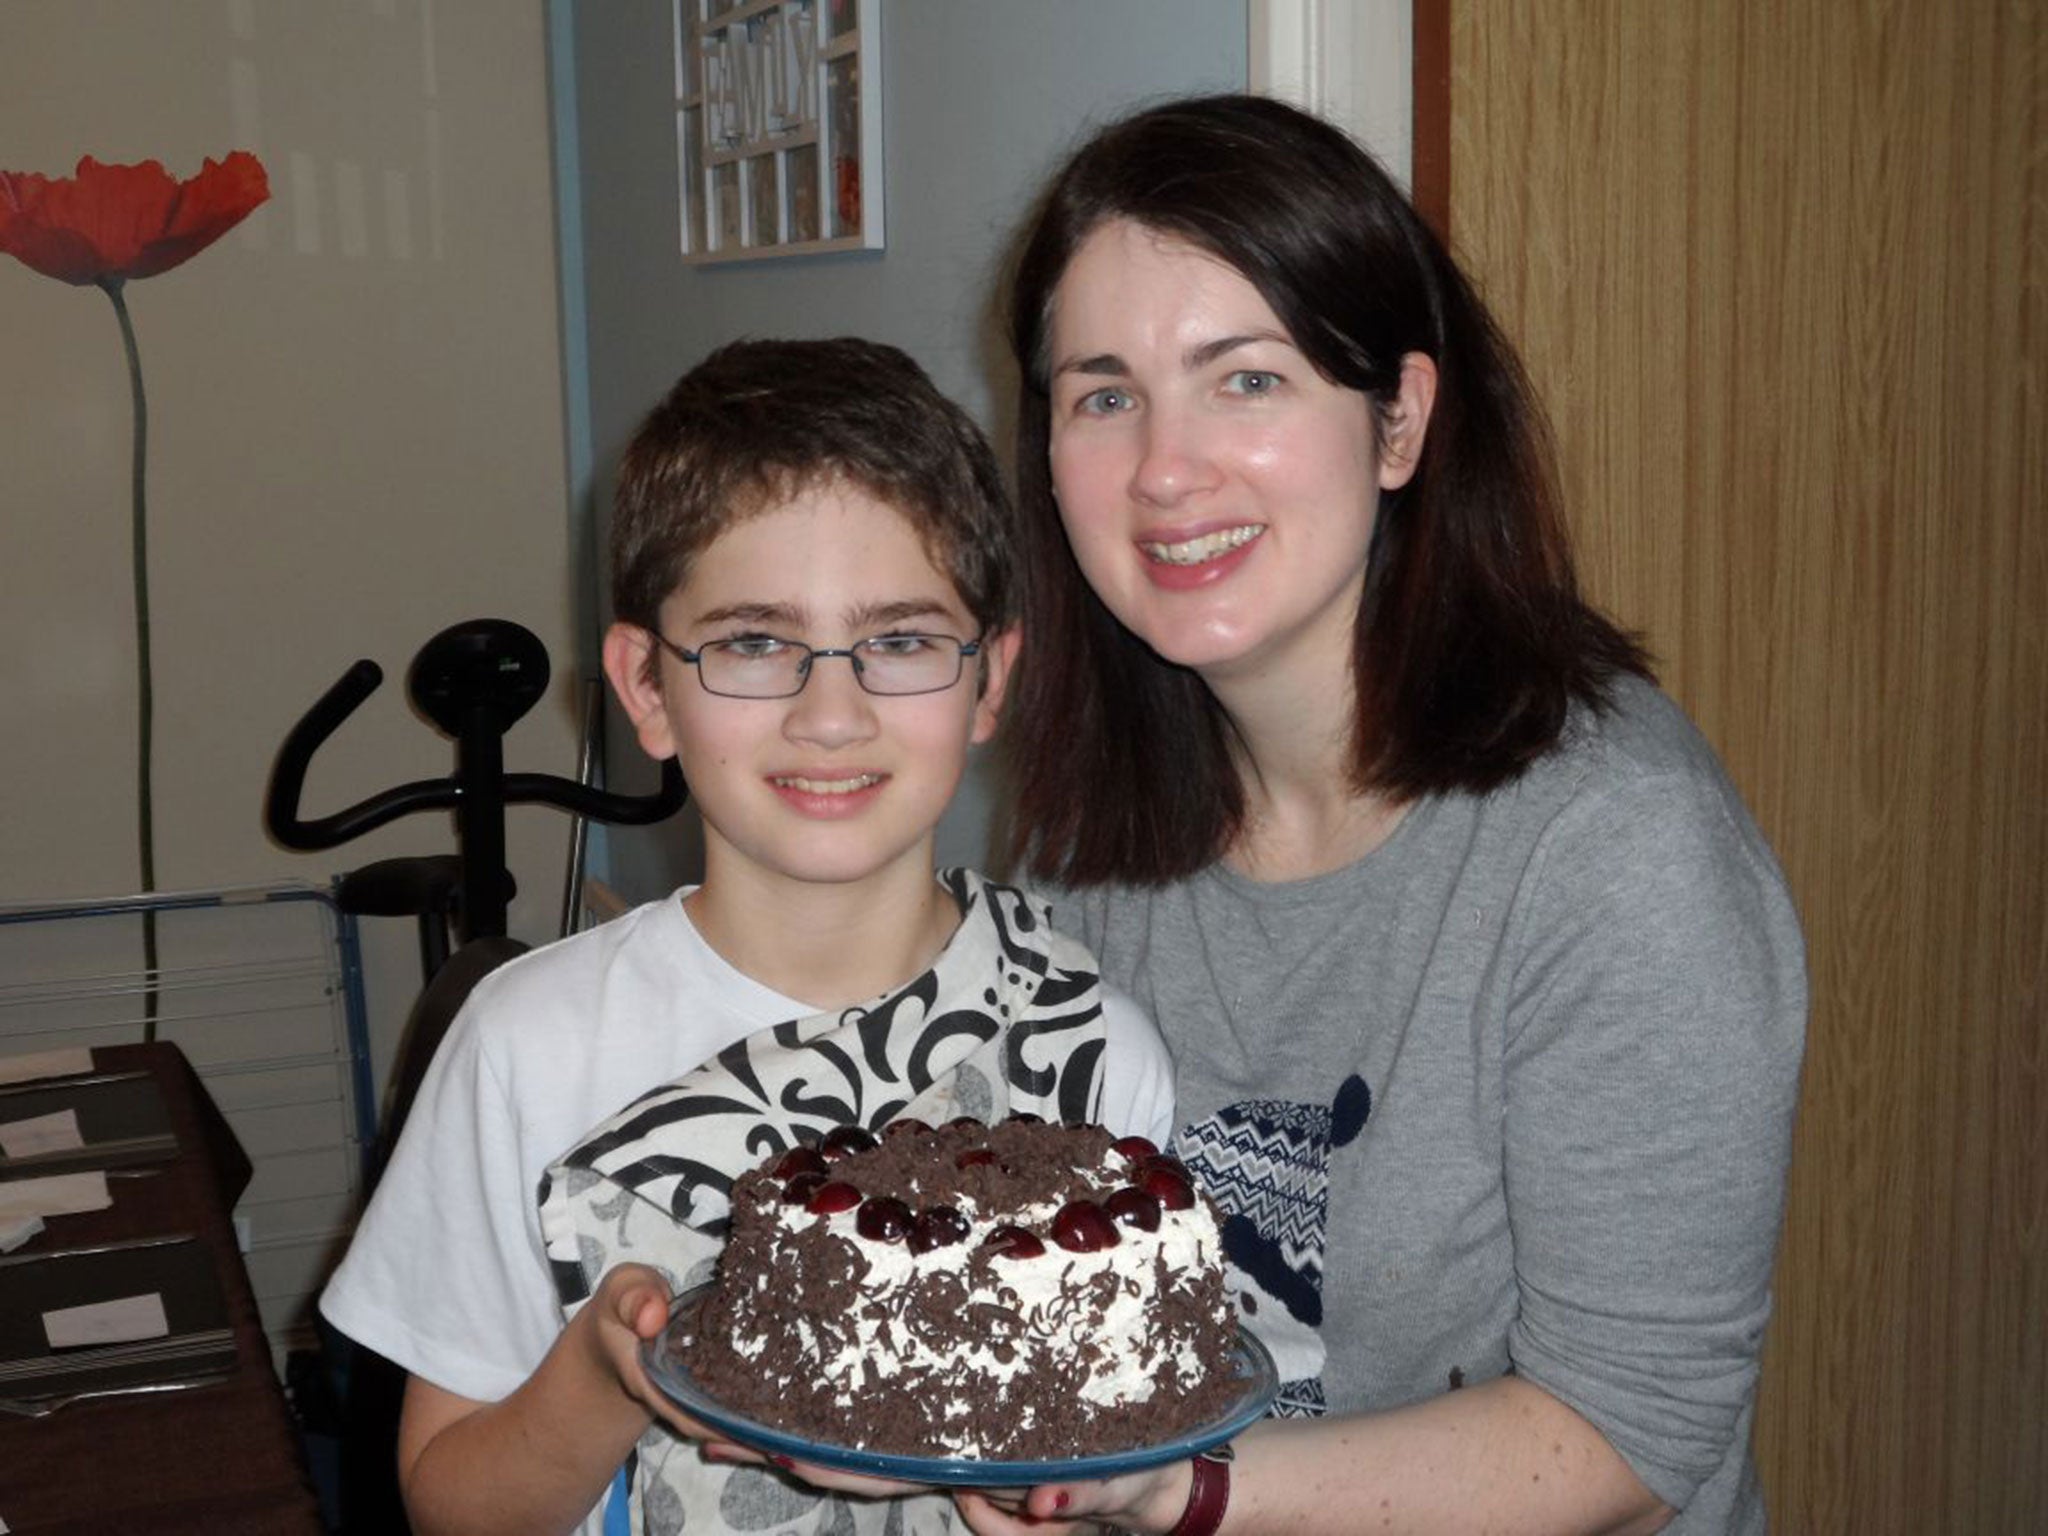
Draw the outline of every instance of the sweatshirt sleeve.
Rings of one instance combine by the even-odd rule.
[[[1720,775],[1669,767],[1617,775],[1571,799],[1543,833],[1519,893],[1509,954],[1515,967],[1504,1044],[1505,1179],[1520,1305],[1509,1343],[1515,1369],[1594,1423],[1660,1499],[1680,1509],[1725,1457],[1754,1394],[1780,1224],[1806,1009],[1803,945],[1776,861]]]

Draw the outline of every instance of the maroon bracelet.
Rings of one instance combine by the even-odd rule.
[[[1179,1520],[1165,1536],[1215,1536],[1225,1516],[1230,1496],[1230,1464],[1234,1457],[1234,1448],[1227,1444],[1196,1455],[1191,1462],[1192,1480],[1187,1504]]]

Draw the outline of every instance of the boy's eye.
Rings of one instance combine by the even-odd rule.
[[[1248,369],[1232,372],[1226,381],[1226,388],[1235,393],[1250,396],[1267,395],[1277,389],[1281,381],[1278,374],[1264,370]]]
[[[715,647],[738,660],[765,660],[777,657],[789,648],[789,642],[769,635],[742,635],[715,642]]]
[[[941,648],[935,636],[913,633],[894,633],[871,637],[862,642],[862,648],[874,657],[903,658],[924,654]]]

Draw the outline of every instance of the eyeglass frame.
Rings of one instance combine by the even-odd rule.
[[[709,642],[695,650],[677,644],[655,629],[647,632],[664,650],[693,669],[703,690],[711,696],[749,701],[772,701],[799,697],[807,686],[817,658],[844,657],[850,662],[856,683],[869,697],[886,698],[926,697],[957,687],[965,673],[967,660],[981,656],[985,633],[965,642],[949,635],[919,631],[896,631],[864,637],[848,647],[814,647],[807,643],[778,636],[741,637]],[[804,653],[798,669],[796,687],[784,694],[731,694],[712,688],[706,680],[701,662],[705,651],[730,645],[742,638],[768,638]],[[945,684],[904,693],[884,693],[870,687],[859,649],[881,639],[912,639],[948,642],[957,648],[955,676]]]

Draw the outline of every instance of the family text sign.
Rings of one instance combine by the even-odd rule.
[[[880,247],[884,244],[879,61],[880,0],[673,0],[682,254],[688,261],[710,263]]]

